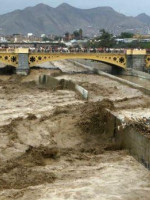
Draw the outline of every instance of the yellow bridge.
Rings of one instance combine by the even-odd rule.
[[[124,68],[126,67],[126,56],[122,54],[109,54],[103,53],[100,54],[96,53],[53,53],[49,54],[45,53],[44,54],[38,53],[32,53],[30,54],[29,55],[29,63],[30,67],[43,63],[49,61],[63,60],[68,59],[84,59],[95,60],[104,62],[118,66]]]
[[[13,52],[0,52],[0,62],[9,65],[13,66],[17,68],[22,66],[23,68],[26,67],[22,65],[26,65],[29,68],[34,66],[38,66],[40,64],[44,63],[44,62],[61,60],[68,59],[87,59],[92,60],[99,61],[113,65],[126,69],[131,63],[133,66],[133,58],[131,61],[131,57],[137,58],[144,59],[145,65],[146,68],[150,67],[150,55],[146,55],[146,50],[127,50],[126,53],[76,53],[30,53],[28,49],[15,49],[15,51]]]

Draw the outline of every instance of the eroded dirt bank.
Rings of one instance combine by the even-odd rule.
[[[34,200],[45,200],[54,199],[58,200],[69,199],[105,200],[109,199],[114,200],[118,199],[125,200],[149,199],[150,191],[150,173],[124,150],[121,150],[115,145],[112,137],[113,129],[108,129],[108,123],[110,123],[110,116],[103,108],[109,109],[116,113],[122,112],[126,109],[125,105],[127,105],[127,109],[136,108],[140,105],[148,109],[149,103],[148,98],[138,91],[125,86],[117,85],[117,82],[98,77],[94,75],[85,75],[66,76],[72,79],[87,87],[92,95],[88,102],[83,101],[74,91],[60,90],[54,91],[41,87],[36,84],[38,78],[39,72],[36,71],[27,77],[7,76],[0,76],[0,142],[0,200],[25,200],[29,199]],[[49,70],[46,72],[41,72],[50,74]]]

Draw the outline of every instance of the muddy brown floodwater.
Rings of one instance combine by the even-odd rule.
[[[149,80],[142,78],[132,76],[118,75],[117,76],[121,78],[132,82],[140,85],[144,87],[145,88],[150,89],[150,80]]]
[[[150,192],[150,172],[133,158],[126,150],[120,150],[115,144],[109,133],[107,125],[109,121],[109,114],[104,110],[106,108],[119,115],[126,117],[128,112],[133,111],[135,114],[140,105],[141,109],[149,109],[150,105],[149,97],[145,96],[139,91],[100,76],[80,74],[72,75],[61,75],[59,70],[37,70],[33,69],[28,77],[22,77],[14,75],[10,76],[0,75],[0,177],[0,200],[67,200],[118,200],[149,200]],[[40,74],[57,75],[57,79],[62,78],[71,79],[88,89],[90,94],[88,103],[80,98],[74,91],[60,90],[53,91],[38,85],[38,78]]]

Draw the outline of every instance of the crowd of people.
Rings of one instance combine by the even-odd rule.
[[[37,48],[33,47],[29,47],[29,52],[34,53],[34,52],[37,53],[43,53],[41,52],[46,53],[126,53],[127,49],[123,48],[94,48],[78,47],[66,47],[52,46],[54,47],[49,46],[43,47],[42,46]],[[17,48],[6,48],[0,47],[0,52],[4,52],[2,51],[8,52],[12,52]],[[150,53],[150,49],[147,49],[147,53]]]
[[[38,48],[29,48],[30,52],[45,52],[60,53],[80,53],[78,52],[83,53],[125,53],[126,49],[122,49],[108,48],[88,48],[72,47],[49,47],[47,48],[42,47]]]

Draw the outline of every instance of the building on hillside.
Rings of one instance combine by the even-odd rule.
[[[27,36],[28,38],[33,36],[33,33],[28,33]]]
[[[41,38],[43,38],[47,37],[46,34],[41,34]]]
[[[22,34],[13,34],[13,41],[14,43],[18,43],[19,41],[19,43],[25,40],[26,40],[26,36],[25,36]]]
[[[4,43],[8,42],[6,38],[2,36],[0,38],[0,42],[3,43]]]
[[[119,42],[126,43],[131,43],[135,41],[138,41],[138,39],[134,38],[126,38],[120,39],[122,38],[118,38],[114,40],[119,43]]]
[[[26,42],[42,42],[43,38],[41,37],[39,37],[35,35],[32,33],[28,33],[27,35]]]

